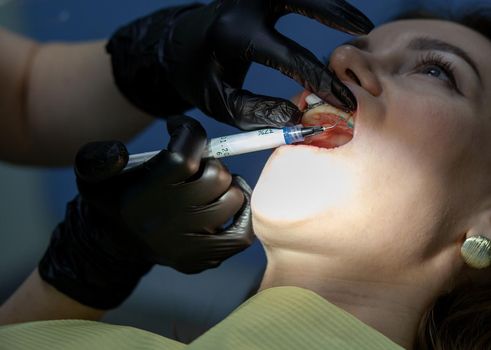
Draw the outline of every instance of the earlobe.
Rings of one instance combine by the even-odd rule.
[[[489,267],[491,264],[491,240],[482,234],[477,234],[475,235],[471,235],[466,238],[461,247],[461,255],[466,264],[470,267],[476,269],[481,269]]]
[[[483,269],[491,266],[491,209],[486,209],[475,217],[476,221],[469,227],[465,236],[462,240],[462,244],[460,248],[460,254],[464,262],[472,269]]]

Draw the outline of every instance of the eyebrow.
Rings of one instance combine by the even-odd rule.
[[[482,79],[476,64],[469,55],[469,54],[460,48],[444,41],[437,39],[426,37],[417,37],[410,41],[407,47],[410,49],[420,51],[428,51],[433,50],[447,52],[455,55],[459,57],[465,61],[473,70],[477,76],[482,85]],[[361,50],[369,51],[370,44],[367,38],[356,38],[356,39],[346,42],[345,45],[353,46]]]

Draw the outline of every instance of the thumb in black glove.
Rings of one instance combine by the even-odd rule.
[[[290,13],[305,15],[331,27],[351,33],[364,34],[373,28],[373,24],[355,8],[342,0],[216,0],[207,5],[197,4],[161,10],[127,25],[114,34],[107,46],[107,50],[111,54],[115,81],[122,92],[136,105],[150,113],[165,116],[195,106],[219,121],[247,130],[270,126],[275,127],[297,124],[302,114],[292,102],[279,98],[257,95],[241,88],[251,63],[256,62],[274,68],[294,79],[302,86],[335,106],[350,110],[356,109],[356,100],[349,90],[308,50],[276,31],[274,27],[279,18]]]
[[[241,177],[233,177],[217,159],[202,160],[201,156],[206,142],[206,133],[199,123],[190,117],[174,117],[167,123],[171,138],[168,148],[147,162],[129,172],[121,173],[129,158],[125,146],[117,141],[92,143],[79,150],[76,161],[76,172],[80,195],[68,204],[66,218],[56,229],[49,247],[39,266],[41,277],[67,295],[89,306],[105,309],[115,307],[129,295],[139,280],[155,263],[169,266],[186,273],[195,273],[217,266],[224,260],[249,246],[253,240],[249,202],[251,189]],[[222,227],[232,216],[234,221],[227,227]]]

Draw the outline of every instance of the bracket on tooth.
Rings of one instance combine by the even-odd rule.
[[[314,94],[309,94],[305,99],[306,104],[307,102],[307,107],[306,111],[307,111],[321,105],[326,104],[326,102],[321,99],[321,98]]]
[[[306,112],[319,106],[324,105],[329,105],[329,104],[321,99],[321,98],[314,94],[309,94],[311,95],[306,96],[305,101],[307,104],[307,108],[303,111]],[[348,118],[346,118],[342,116],[337,116],[342,120],[344,120],[347,124],[348,127],[352,129],[354,128],[354,125],[352,117]]]
[[[324,101],[316,95],[314,94],[309,94],[305,99],[306,103],[310,106],[311,105],[320,103],[324,103]]]

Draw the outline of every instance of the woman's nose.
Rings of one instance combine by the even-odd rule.
[[[335,73],[340,80],[354,83],[360,86],[369,92],[372,96],[379,96],[382,92],[382,87],[377,77],[373,72],[368,55],[356,47],[348,45],[342,45],[334,50],[330,58],[330,67]]]

